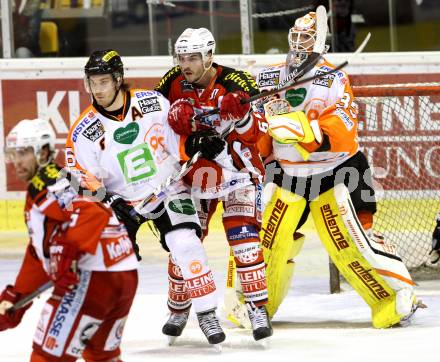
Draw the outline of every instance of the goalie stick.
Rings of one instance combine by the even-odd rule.
[[[49,289],[53,286],[53,282],[52,281],[48,281],[35,290],[35,291],[24,297],[18,301],[8,309],[8,312],[13,312],[25,306],[30,303],[34,299],[39,296],[44,292]]]

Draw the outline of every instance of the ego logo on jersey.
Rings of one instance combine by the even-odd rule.
[[[138,101],[138,103],[140,107],[142,113],[145,114],[158,111],[161,111],[161,107],[159,103],[159,101],[157,97],[148,97],[150,98],[145,98]]]

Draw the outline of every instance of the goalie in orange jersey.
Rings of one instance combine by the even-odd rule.
[[[273,99],[263,105],[269,126],[268,134],[261,139],[259,146],[266,165],[266,190],[270,199],[264,211],[261,236],[267,267],[269,298],[268,311],[273,315],[287,292],[293,271],[292,259],[299,253],[304,238],[298,231],[311,212],[320,238],[336,266],[352,286],[371,307],[374,326],[380,328],[389,327],[409,318],[417,307],[413,288],[414,284],[404,264],[396,252],[396,246],[388,243],[381,234],[373,230],[373,216],[376,211],[376,203],[370,167],[365,156],[359,149],[357,129],[358,122],[357,117],[358,111],[347,74],[340,70],[281,93],[279,98]],[[272,89],[308,60],[317,39],[326,39],[318,30],[326,29],[326,11],[320,6],[316,13],[312,12],[296,20],[288,35],[290,50],[285,63],[271,66],[259,71],[257,82],[262,91]],[[303,77],[326,73],[335,68],[322,55]]]

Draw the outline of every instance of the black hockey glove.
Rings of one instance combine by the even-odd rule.
[[[134,251],[138,260],[141,260],[141,257],[139,253],[139,247],[136,241],[136,235],[140,225],[146,221],[144,217],[136,212],[133,206],[129,205],[125,200],[118,195],[115,194],[111,195],[107,194],[103,201],[109,205],[112,208],[119,220],[123,222],[127,230],[128,235],[132,243]]]
[[[196,153],[200,151],[203,158],[210,160],[215,159],[222,151],[225,147],[226,143],[216,132],[210,130],[208,131],[202,131],[196,132],[188,137],[185,142],[185,151],[188,156],[191,157]]]
[[[440,213],[437,217],[436,222],[436,226],[433,232],[432,237],[432,249],[430,253],[431,258],[431,262],[432,264],[436,264],[440,259]]]

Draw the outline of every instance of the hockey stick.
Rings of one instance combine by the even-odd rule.
[[[53,286],[53,282],[52,281],[48,281],[35,290],[35,291],[24,297],[18,301],[6,311],[10,312],[14,312],[30,303],[34,299],[39,296],[44,292],[49,289]]]
[[[195,163],[200,159],[202,155],[200,151],[198,151],[187,161],[184,163],[180,169],[169,176],[165,181],[165,182],[158,186],[154,192],[145,198],[135,206],[132,212],[137,214],[143,215],[151,211],[144,210],[148,205],[161,198],[166,196],[168,190],[170,186],[179,181],[190,171]],[[223,140],[234,129],[232,122],[222,133],[220,136]]]

